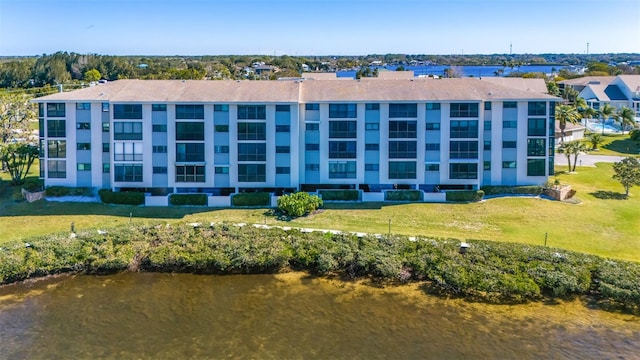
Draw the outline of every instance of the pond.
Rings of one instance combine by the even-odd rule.
[[[43,359],[104,358],[109,359],[150,358],[156,359],[257,358],[293,359],[302,358],[374,359],[389,358],[418,359],[468,358],[487,359],[535,359],[636,358],[640,351],[640,317],[589,309],[579,301],[555,304],[491,305],[444,299],[426,295],[419,284],[379,287],[359,283],[311,277],[303,273],[213,276],[183,274],[124,273],[110,276],[62,276],[0,287],[0,359]]]

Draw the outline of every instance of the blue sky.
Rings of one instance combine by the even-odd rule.
[[[603,53],[640,52],[640,1],[636,0],[317,0],[68,0],[0,0],[0,56],[15,55],[34,55],[59,51],[116,55],[217,55],[221,54],[356,55],[393,53],[418,54],[480,54],[509,53],[510,42],[514,53],[585,53],[589,42],[589,53]]]

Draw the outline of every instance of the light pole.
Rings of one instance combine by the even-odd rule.
[[[388,222],[388,237],[390,237],[391,231],[391,220],[389,217]]]

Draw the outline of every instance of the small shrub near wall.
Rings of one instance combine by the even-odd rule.
[[[473,202],[482,200],[484,196],[484,191],[480,190],[475,191],[473,190],[466,191],[446,191],[446,200],[453,202]]]
[[[271,201],[269,193],[265,192],[257,192],[253,193],[242,193],[233,195],[232,200],[232,206],[269,206]]]
[[[542,194],[543,190],[543,186],[518,186],[514,187],[508,186],[485,186],[481,188],[487,196],[496,195],[538,195]]]
[[[207,205],[207,194],[172,194],[169,198],[170,205],[181,206],[191,205],[192,206],[203,206]]]
[[[145,197],[144,193],[138,192],[113,192],[108,189],[101,189],[98,193],[102,202],[111,204],[134,205],[142,205],[145,201],[144,197]]]
[[[321,199],[316,195],[312,195],[306,192],[299,192],[282,196],[278,198],[277,205],[278,210],[288,217],[299,217],[312,212],[319,208],[323,203]]]
[[[318,192],[321,196],[323,201],[358,201],[360,196],[359,190],[319,190]]]
[[[85,188],[78,188],[58,186],[52,186],[46,188],[46,196],[52,197],[75,196],[91,196],[92,194],[91,189]]]
[[[423,195],[422,191],[418,190],[399,190],[395,191],[385,191],[385,200],[390,201],[423,201]]]

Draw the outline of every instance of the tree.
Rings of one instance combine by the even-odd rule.
[[[602,106],[598,112],[599,117],[601,118],[602,124],[602,136],[603,134],[604,136],[605,120],[615,115],[615,108],[609,104],[607,103]]]
[[[31,96],[23,94],[9,93],[0,95],[0,145],[23,138],[28,137],[29,127],[29,120],[35,118],[35,104],[30,103]]]
[[[567,142],[561,144],[560,149],[559,147],[558,152],[563,153],[567,157],[568,167],[568,172],[575,172],[579,155],[587,150],[586,146],[583,142],[579,141],[573,141]],[[572,156],[573,158],[573,166],[572,163]]]
[[[602,135],[597,133],[591,133],[586,136],[587,141],[592,145],[592,150],[598,150],[598,145],[602,143],[604,139]]]
[[[564,143],[566,125],[569,123],[576,124],[580,119],[580,115],[577,111],[575,107],[568,105],[557,105],[555,111],[555,117],[561,131],[561,143]]]
[[[633,110],[623,105],[617,112],[616,116],[616,120],[620,123],[623,135],[627,126],[634,128],[636,124],[635,121],[635,114]]]
[[[8,171],[11,177],[11,185],[19,185],[24,183],[24,180],[36,158],[38,158],[39,154],[38,147],[24,143],[12,143],[10,144],[4,144],[0,145],[0,160]]]
[[[560,96],[560,89],[558,86],[556,82],[549,82],[546,84],[547,88],[548,94],[554,96]],[[498,71],[496,72],[496,76],[499,76]]]
[[[84,79],[85,81],[94,82],[98,81],[101,79],[101,75],[99,71],[96,69],[92,69],[90,70],[89,70],[84,73]]]
[[[629,189],[634,185],[640,185],[640,161],[636,158],[631,157],[627,157],[621,161],[613,164],[613,168],[614,172],[613,179],[618,181],[622,184],[625,189],[625,196],[628,197],[629,193]]]
[[[291,194],[282,196],[278,198],[277,205],[278,210],[290,217],[299,217],[312,212],[321,206],[322,206],[323,202],[317,195],[311,195],[306,192],[298,192]]]

